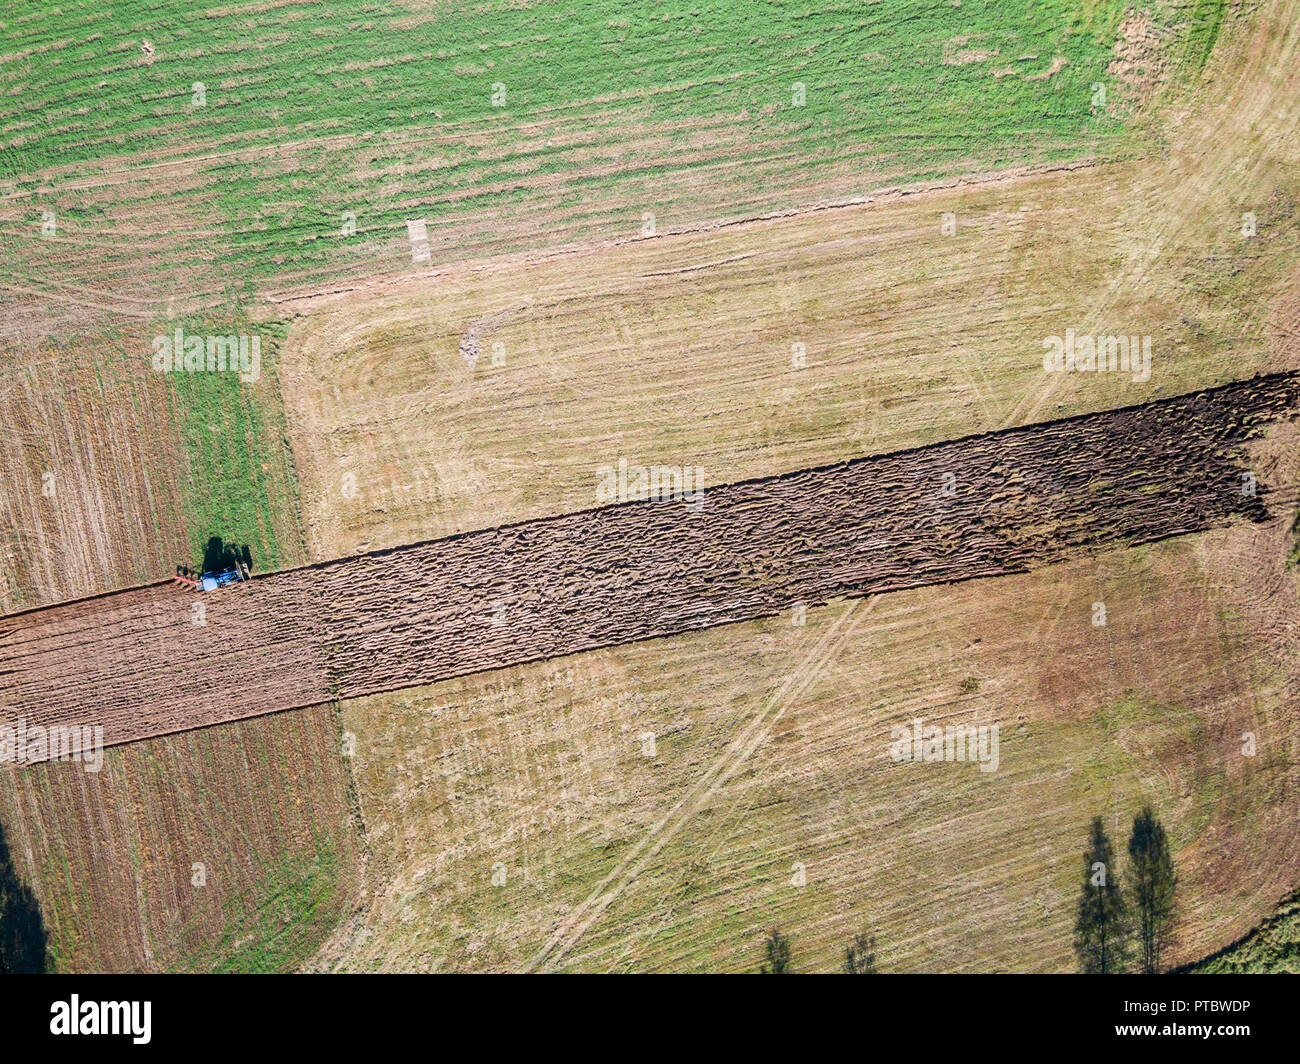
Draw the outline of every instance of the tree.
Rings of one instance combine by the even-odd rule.
[[[850,974],[875,974],[875,939],[874,935],[864,932],[855,936],[851,943],[845,949],[844,972]]]
[[[790,959],[790,945],[788,937],[773,929],[765,942],[765,950],[767,961],[760,969],[761,974],[791,974]]]
[[[1128,849],[1130,861],[1129,871],[1130,893],[1136,908],[1138,942],[1142,971],[1149,973],[1159,972],[1168,943],[1173,922],[1176,878],[1165,831],[1149,805],[1145,806],[1135,819]]]
[[[1127,908],[1120,886],[1111,842],[1104,829],[1101,818],[1093,818],[1088,847],[1084,855],[1084,879],[1075,931],[1074,946],[1083,972],[1104,974],[1122,971],[1127,960],[1129,927]]]

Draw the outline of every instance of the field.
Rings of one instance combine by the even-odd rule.
[[[852,3],[821,4],[815,12],[776,3],[710,5],[693,11],[635,11],[610,0],[569,8],[512,4],[282,3],[214,12],[135,1],[112,9],[77,3],[7,20],[0,89],[9,102],[0,131],[0,178],[10,184],[0,203],[0,223],[13,241],[4,260],[13,295],[149,317],[170,299],[190,310],[263,285],[399,268],[411,262],[405,220],[426,219],[433,260],[638,233],[648,210],[663,231],[867,192],[896,183],[1093,154],[1123,133],[1123,114],[1146,90],[1107,73],[1123,4],[1024,0],[1014,21],[991,0],[972,0],[939,15],[918,0],[894,0],[862,12]],[[1200,61],[1188,31],[1177,55],[1152,60],[1150,74]],[[1186,26],[1194,11],[1187,3],[1166,9],[1167,20]],[[1094,105],[1094,82],[1110,86],[1109,105]],[[57,231],[41,239],[44,211],[54,211]]]
[[[1190,961],[1245,932],[1292,889],[1295,854],[1283,763],[1295,745],[1294,576],[1283,575],[1290,520],[1254,534],[1240,530],[965,587],[880,598],[817,685],[810,663],[785,648],[860,619],[847,603],[825,608],[815,636],[774,620],[343,704],[346,725],[359,736],[358,787],[372,851],[369,911],[345,925],[319,961],[324,968],[755,969],[770,926],[791,933],[801,969],[833,969],[848,937],[867,926],[879,933],[885,970],[1067,969],[1077,866],[1089,817],[1105,813],[1116,836],[1142,799],[1154,801],[1170,826],[1185,890],[1177,954]],[[1162,115],[1168,156],[880,198],[866,205],[569,254],[475,262],[412,280],[280,302],[298,313],[285,353],[288,413],[296,437],[311,551],[382,548],[430,528],[447,533],[589,505],[595,466],[615,460],[701,463],[720,482],[1127,402],[1297,364],[1296,183],[1295,10],[1275,6],[1250,25],[1238,14],[1205,79]],[[904,781],[860,723],[955,709],[1037,733],[1007,794],[991,797],[974,770],[953,765],[958,779]],[[1040,375],[1041,339],[1069,327],[1122,331],[1133,320],[1157,338],[1152,382]],[[1271,735],[1272,767],[1217,753],[1239,740],[1246,719]],[[1103,597],[1113,619],[1116,595],[1125,599],[1105,653],[1089,652],[1087,610]],[[1293,443],[1274,442],[1261,467],[1294,482]],[[814,373],[790,371],[791,344],[803,341]],[[762,726],[784,708],[783,683],[802,693],[771,733]],[[641,736],[652,731],[664,756],[641,758]],[[1245,239],[1243,213],[1271,220]],[[473,367],[463,356],[471,330],[482,351]],[[939,229],[946,210],[959,221],[952,239]],[[790,887],[799,860],[812,889]],[[349,499],[338,488],[350,473],[359,491]],[[781,724],[796,736],[775,750]]]
[[[1293,894],[1284,900],[1275,912],[1241,941],[1232,945],[1190,968],[1191,972],[1209,974],[1236,973],[1260,974],[1278,972],[1295,973],[1300,970],[1300,943],[1296,934],[1300,926],[1300,899]]]
[[[1149,403],[1300,365],[1300,13],[1294,0],[1064,3],[709,4],[691,9],[446,2],[94,5],[78,2],[0,17],[0,641],[39,625],[58,690],[11,700],[69,713],[102,708],[115,746],[98,776],[61,763],[0,771],[0,822],[19,874],[37,892],[59,970],[753,970],[772,926],[793,936],[796,970],[833,970],[853,933],[876,932],[884,971],[1066,970],[1085,830],[1101,814],[1117,837],[1144,800],[1168,826],[1181,879],[1173,964],[1242,969],[1290,965],[1291,897],[1300,878],[1296,786],[1299,428],[1286,420],[1256,435],[1293,397],[1277,376],[1258,415],[1225,405],[1165,422]],[[700,466],[722,522],[702,531],[675,507],[593,519],[599,470],[619,462]],[[1001,766],[895,764],[889,727],[913,720],[1002,725]],[[152,372],[150,339],[175,330],[262,338],[262,378]],[[1151,337],[1151,375],[1043,373],[1044,338],[1067,333]],[[208,602],[205,627],[192,624],[193,597],[153,582],[227,548],[249,551],[257,579]],[[923,483],[940,454],[979,492],[970,512],[945,510]],[[429,261],[413,263],[407,221],[426,221]],[[0,666],[3,706],[32,665]],[[1233,494],[1244,460],[1270,495]],[[43,614],[7,614],[134,587]]]
[[[1101,814],[1116,835],[1143,798],[1156,803],[1170,831],[1183,881],[1177,958],[1192,959],[1252,926],[1296,880],[1294,722],[1273,657],[1234,613],[1262,537],[1278,542],[1273,530],[1242,529],[1076,561],[1037,574],[908,592],[810,610],[805,628],[781,618],[489,674],[343,705],[345,726],[358,737],[355,772],[371,853],[366,911],[343,926],[318,963],[347,970],[756,970],[769,927],[792,935],[797,971],[836,970],[847,940],[866,927],[878,934],[881,971],[1069,970],[1079,857],[1090,818]],[[939,724],[1001,722],[1001,767],[987,775],[971,764],[898,764],[889,759],[890,726],[917,716]],[[1238,755],[1244,729],[1261,737],[1255,760]],[[1110,624],[1099,630],[1089,620],[1094,600],[1105,601]]]
[[[1062,170],[619,246],[471,263],[424,277],[281,301],[276,311],[295,314],[281,368],[311,556],[324,558],[591,506],[596,467],[617,462],[699,465],[716,484],[1156,398],[1296,364],[1282,342],[1294,322],[1294,262],[1300,246],[1300,108],[1245,81],[1174,129],[1176,168],[1140,162]],[[1042,373],[1043,339],[1069,330],[1151,336],[1151,376]],[[1255,214],[1256,234],[1241,236],[1245,211]],[[1266,68],[1270,75],[1290,60],[1278,55]]]
[[[0,816],[11,846],[37,881],[53,963],[61,971],[146,971],[281,970],[295,968],[309,958],[346,909],[355,885],[358,846],[335,712],[325,708],[133,744],[106,751],[102,770],[89,774],[72,762],[0,770]]]
[[[33,725],[103,726],[105,743],[115,744],[197,727],[768,616],[830,600],[1015,573],[1061,561],[1075,551],[1118,542],[1138,545],[1225,525],[1234,519],[1277,520],[1268,485],[1243,492],[1251,442],[1300,406],[1300,374],[1267,376],[1194,395],[761,480],[686,490],[691,500],[653,497],[273,574],[232,587],[209,603],[166,583],[21,614],[0,621],[0,703],[20,707]],[[1285,504],[1294,506],[1297,488],[1286,481]]]
[[[225,966],[292,967],[312,952],[341,912],[355,878],[357,855],[335,715],[327,708],[280,721],[167,738],[109,753],[102,773],[90,776],[67,764],[0,773],[0,822],[19,868],[38,890],[54,965],[64,970],[209,970]],[[153,581],[201,561],[212,536],[250,547],[257,569],[301,561],[303,548],[275,375],[274,332],[268,331],[263,378],[251,387],[211,378],[163,376],[149,366],[153,328],[140,325],[43,343],[33,360],[17,345],[0,354],[0,595],[0,612],[14,611]],[[241,321],[217,316],[183,323],[197,330],[242,331]],[[202,860],[211,876],[206,891],[190,889],[191,862]],[[84,677],[90,665],[83,653],[71,661]]]
[[[47,346],[40,361],[21,361],[10,351],[0,364],[0,416],[6,429],[0,436],[0,539],[0,609],[3,613],[117,587],[130,586],[172,571],[185,555],[184,484],[173,456],[182,450],[176,432],[166,422],[167,382],[150,371],[148,361],[130,357],[138,335],[98,336],[98,344]]]
[[[0,821],[19,869],[37,886],[53,966],[70,971],[269,969],[294,968],[313,952],[345,907],[355,881],[358,855],[336,715],[328,707],[283,718],[164,738],[109,751],[98,775],[70,763],[0,771]],[[212,535],[250,546],[258,568],[301,560],[302,547],[275,381],[272,347],[263,381],[251,390],[228,382],[154,374],[148,358],[153,330],[139,327],[43,345],[37,361],[7,351],[0,386],[0,550],[0,610],[7,612],[153,581],[201,560]],[[193,862],[203,863],[208,879],[201,890],[191,884]],[[71,660],[84,679],[90,664],[84,652]],[[208,320],[210,328],[230,327],[231,321]]]

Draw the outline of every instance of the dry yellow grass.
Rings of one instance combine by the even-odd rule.
[[[1300,100],[1296,32],[1286,5],[1262,14],[1258,27],[1236,22],[1206,81],[1160,120],[1171,147],[1165,156],[881,198],[878,202],[585,250],[489,261],[282,303],[297,313],[283,362],[283,381],[313,554],[326,557],[593,505],[596,466],[617,461],[698,465],[716,483],[1156,397],[1250,375],[1268,359],[1268,315],[1296,262],[1300,193]],[[1067,331],[1151,335],[1154,349],[1151,382],[1142,385],[1121,374],[1045,375],[1042,340]],[[1245,213],[1255,214],[1256,236],[1242,236]],[[803,369],[791,364],[796,343],[807,350]],[[942,235],[944,213],[955,218],[956,233]]]
[[[1179,959],[1195,957],[1241,932],[1296,881],[1294,721],[1271,653],[1229,609],[1224,562],[1281,543],[1278,527],[1248,528],[1075,562],[1035,575],[912,592],[810,611],[802,629],[784,618],[593,654],[345,704],[345,727],[358,737],[354,767],[371,854],[368,905],[317,961],[325,967],[402,969],[744,970],[756,967],[767,927],[791,933],[800,970],[834,970],[847,939],[867,925],[879,935],[885,970],[1058,970],[1071,968],[1070,939],[1082,847],[1090,817],[1103,814],[1122,847],[1129,817],[1142,800],[1152,800],[1170,830],[1181,872]],[[889,758],[890,726],[917,717],[932,723],[1001,724],[1000,768],[986,775],[970,764],[898,764]],[[1239,755],[1244,731],[1258,734],[1258,756]],[[1108,626],[1092,626],[1092,602],[1106,602]],[[791,885],[802,864],[807,885]]]
[[[847,939],[870,926],[886,970],[1068,970],[1080,857],[1089,818],[1104,814],[1121,849],[1136,805],[1151,799],[1169,828],[1183,879],[1176,961],[1197,957],[1241,934],[1295,884],[1300,856],[1294,837],[1295,575],[1283,575],[1288,521],[1079,561],[1031,576],[926,590],[812,611],[803,630],[775,620],[593,654],[344,705],[345,726],[359,737],[355,772],[371,855],[364,904],[316,960],[322,968],[754,969],[768,927],[792,934],[799,969],[834,969]],[[1300,24],[1294,2],[1233,16],[1200,86],[1157,120],[1171,147],[1161,158],[899,197],[873,204],[562,255],[472,264],[428,278],[297,300],[285,381],[313,552],[322,556],[593,504],[594,466],[613,460],[702,464],[715,482],[1144,399],[1295,364]],[[897,765],[888,759],[889,725],[912,718],[1003,725],[1002,769],[986,776],[965,765]],[[1156,354],[1151,386],[1115,378],[1043,375],[1041,338],[1067,330],[1153,334]],[[1295,484],[1294,434],[1280,433],[1260,454],[1276,483]],[[473,326],[482,354],[472,371],[459,352]],[[1091,604],[1105,601],[1109,626],[1091,627]],[[1240,756],[1244,731],[1259,736],[1260,754]],[[807,367],[790,366],[792,343],[807,343]],[[957,235],[940,234],[941,212],[956,214]],[[1244,213],[1255,213],[1258,235],[1242,236]],[[504,345],[505,366],[490,366],[493,341]],[[641,755],[645,732],[655,733],[656,755]]]
[[[138,353],[149,349],[147,339],[141,333],[102,335],[63,347],[47,347],[34,359],[14,349],[0,352],[0,484],[0,613],[154,580],[166,575],[188,554],[180,467],[175,459],[182,447],[170,414],[166,383]]]

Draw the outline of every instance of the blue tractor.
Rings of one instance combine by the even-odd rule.
[[[180,571],[172,578],[174,583],[194,590],[207,591],[216,590],[231,583],[248,580],[251,576],[248,567],[237,561],[233,566],[215,571],[205,571],[195,580],[188,575],[190,570]]]
[[[234,582],[244,579],[238,566],[219,572],[204,572],[201,576],[199,582],[200,589],[204,591],[210,591]]]

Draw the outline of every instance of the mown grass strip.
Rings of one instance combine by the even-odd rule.
[[[257,337],[260,343],[260,371],[256,380],[245,381],[237,371],[175,370],[168,373],[174,420],[185,451],[179,458],[185,465],[183,493],[194,566],[200,565],[213,536],[232,546],[249,548],[254,570],[268,571],[303,561],[303,545],[298,512],[298,496],[278,388],[278,349],[288,330],[282,322],[254,323],[237,311],[223,316],[188,318],[159,325],[160,335],[172,340],[178,327],[184,336],[204,338],[213,337]]]
[[[601,0],[576,7],[524,7],[510,1],[443,3],[422,12],[391,2],[246,5],[212,13],[175,0],[124,2],[111,10],[82,0],[8,21],[0,35],[0,89],[14,105],[0,121],[0,175],[21,181],[44,169],[78,162],[87,173],[138,151],[203,159],[191,210],[220,229],[213,253],[243,279],[311,268],[400,230],[407,216],[470,223],[484,202],[528,205],[542,177],[555,201],[657,201],[663,211],[686,211],[696,192],[674,190],[675,177],[695,170],[726,190],[721,202],[748,211],[762,190],[747,183],[756,166],[778,165],[789,176],[767,208],[786,206],[782,190],[808,169],[861,171],[865,185],[1076,157],[1102,151],[1124,131],[1124,123],[1093,104],[1094,85],[1111,81],[1107,68],[1125,5],[1121,0],[1076,4],[1062,0],[967,0],[959,6],[923,0],[884,0],[865,8],[853,0],[806,6],[727,0],[681,11]],[[232,158],[232,151],[291,144],[292,164]],[[340,218],[355,212],[358,240],[339,244]],[[193,261],[198,232],[174,259]],[[71,192],[60,211],[85,205]]]

